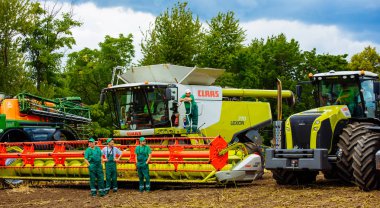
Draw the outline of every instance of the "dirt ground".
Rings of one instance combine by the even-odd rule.
[[[271,177],[271,173],[266,173],[263,179],[256,181],[251,184],[242,186],[216,187],[186,188],[152,184],[155,188],[149,193],[141,193],[137,191],[137,184],[120,184],[121,188],[118,193],[111,193],[103,198],[97,197],[96,198],[90,197],[88,184],[84,183],[51,183],[23,185],[17,188],[0,190],[0,207],[68,207],[72,208],[77,207],[188,207],[231,207],[235,208],[242,207],[372,207],[380,207],[380,191],[363,192],[354,186],[345,186],[335,181],[327,181],[320,175],[318,176],[317,183],[309,186],[278,186]]]

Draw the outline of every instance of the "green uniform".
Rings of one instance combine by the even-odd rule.
[[[356,100],[359,93],[358,88],[356,87],[349,87],[341,91],[337,100],[337,103],[340,104],[346,104],[349,109],[351,113],[351,114],[355,114],[355,109],[357,105],[357,100]]]
[[[106,156],[104,157],[107,157],[108,162],[105,162],[106,172],[106,186],[105,190],[107,194],[112,186],[114,192],[116,192],[118,190],[117,179],[117,168],[115,158],[117,155],[121,155],[123,153],[116,147],[111,147],[107,146],[102,149],[102,154]]]
[[[103,169],[101,161],[102,153],[99,147],[95,146],[94,148],[88,147],[85,152],[85,159],[89,161],[90,165],[89,167],[90,181],[90,185],[91,193],[94,197],[97,193],[96,184],[96,180],[98,185],[99,193],[102,197],[103,196],[105,195],[104,184],[104,180]]]
[[[137,168],[139,180],[139,190],[142,192],[144,189],[144,177],[146,181],[146,183],[145,187],[147,191],[150,191],[150,181],[149,170],[149,166],[146,162],[148,158],[151,153],[151,149],[150,147],[145,145],[146,146],[137,146],[135,150],[135,154],[137,155]]]
[[[193,132],[191,133],[195,133],[197,132],[198,120],[198,107],[192,94],[190,94],[190,98],[193,100],[190,102],[184,102],[186,111],[186,120],[187,126],[186,128],[188,133]],[[186,94],[185,94],[180,98],[185,98],[186,96]]]

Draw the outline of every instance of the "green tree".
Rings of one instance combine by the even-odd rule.
[[[64,55],[64,53],[62,49],[66,47],[71,48],[74,43],[75,45],[75,40],[72,36],[71,29],[81,25],[81,23],[73,19],[73,13],[63,13],[60,17],[61,9],[53,9],[49,11],[44,9],[39,4],[35,17],[33,26],[30,32],[26,33],[23,48],[27,55],[27,61],[26,63],[30,70],[31,74],[31,78],[35,81],[37,89],[42,94],[47,95],[46,91],[42,92],[42,89],[53,89],[49,86],[56,86],[60,84],[57,81],[57,74],[59,74],[61,70],[61,60]],[[51,92],[47,94],[54,94],[55,91]]]
[[[125,36],[121,33],[117,39],[106,35],[104,42],[99,43],[100,50],[86,48],[80,51],[72,53],[68,55],[68,60],[65,72],[60,79],[65,80],[65,89],[61,91],[62,94],[69,95],[76,95],[81,97],[83,102],[89,105],[91,109],[92,121],[91,127],[93,136],[104,137],[110,136],[112,128],[112,119],[109,113],[110,111],[107,101],[103,107],[99,103],[99,94],[103,88],[107,87],[111,80],[113,67],[118,66],[129,66],[134,55],[133,38],[132,34]]]
[[[110,83],[112,76],[112,69],[116,66],[129,66],[134,55],[133,38],[132,34],[125,36],[121,33],[117,39],[106,35],[104,42],[100,43],[99,42],[100,50],[95,49],[93,50],[86,48],[78,52],[74,52],[68,55],[68,60],[65,73],[63,79],[68,82],[67,86],[71,91],[73,93],[80,96],[86,104],[94,104],[98,102],[101,89],[105,88]]]
[[[351,61],[349,64],[349,68],[352,70],[364,70],[371,71],[376,73],[380,73],[380,55],[376,52],[376,48],[374,47],[368,46],[361,52],[352,56]]]
[[[302,67],[303,73],[301,71],[301,77],[302,77],[306,78],[309,73],[316,73],[327,72],[332,70],[336,71],[340,71],[347,70],[348,64],[347,59],[346,61],[347,55],[348,54],[340,55],[320,54],[316,54],[316,49],[311,50],[313,51],[304,51],[305,61],[303,69]]]
[[[147,65],[163,63],[168,63],[186,66],[194,66],[195,62],[194,61],[195,57],[199,54],[202,42],[201,43],[202,37],[201,24],[198,17],[194,18],[192,12],[187,7],[187,3],[182,3],[178,2],[171,10],[168,9],[157,17],[155,21],[154,28],[143,33],[144,38],[141,44],[143,58],[139,61],[143,65]]]
[[[23,34],[30,30],[32,23],[32,18],[37,6],[28,0],[2,0],[0,3],[0,81],[0,90],[8,94],[15,94],[23,89],[33,91],[33,84],[28,80],[28,76],[23,67],[24,62],[23,55],[19,50],[21,43]]]
[[[212,18],[210,22],[207,22],[209,29],[206,33],[202,50],[199,56],[198,60],[198,64],[205,67],[224,68],[228,71],[232,68],[233,62],[236,57],[238,53],[243,47],[243,42],[245,39],[245,33],[243,29],[239,26],[239,20],[235,19],[234,14],[232,11],[225,13],[219,13],[216,17]]]

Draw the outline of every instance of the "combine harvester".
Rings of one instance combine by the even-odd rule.
[[[263,172],[261,151],[259,147],[261,140],[258,130],[264,127],[271,125],[272,119],[270,106],[268,102],[251,101],[242,101],[243,97],[258,98],[279,98],[279,104],[283,97],[293,101],[292,91],[270,90],[240,89],[225,89],[211,84],[225,71],[218,69],[176,66],[164,64],[140,67],[133,67],[123,74],[117,74],[115,67],[114,72],[115,81],[123,80],[123,84],[116,84],[102,90],[101,97],[102,104],[106,99],[111,108],[111,114],[113,118],[115,143],[123,152],[122,160],[117,166],[119,175],[118,181],[138,181],[135,164],[136,160],[134,150],[138,144],[138,137],[146,136],[148,145],[152,147],[152,159],[149,166],[150,170],[151,181],[161,182],[206,183],[251,182]],[[27,143],[4,143],[0,145],[0,177],[6,179],[55,180],[88,180],[88,170],[83,160],[83,150],[67,150],[87,147],[87,141],[63,141],[59,142]],[[191,89],[198,106],[198,132],[187,133],[185,125],[193,125],[184,123],[186,113],[184,105],[179,105],[179,98],[184,94],[186,89]],[[8,153],[10,147],[23,145],[23,153]],[[34,151],[40,145],[50,146],[51,150],[42,152]],[[98,146],[103,147],[103,143],[107,138],[98,139]],[[12,159],[12,163],[6,162]]]

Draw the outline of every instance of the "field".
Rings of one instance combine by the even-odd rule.
[[[230,207],[234,208],[243,207],[358,207],[380,207],[380,191],[363,192],[354,186],[345,186],[335,181],[326,181],[321,174],[318,176],[317,183],[312,185],[295,187],[291,186],[278,186],[271,177],[271,173],[266,173],[263,179],[256,181],[251,184],[237,187],[232,185],[227,187],[198,187],[188,188],[163,185],[156,186],[150,193],[141,193],[137,191],[137,184],[120,184],[121,188],[118,193],[112,193],[102,198],[98,197],[94,198],[89,196],[89,188],[87,183],[55,183],[51,182],[42,184],[35,184],[23,185],[17,188],[0,190],[0,207],[68,207],[72,208],[77,207],[182,207]]]

